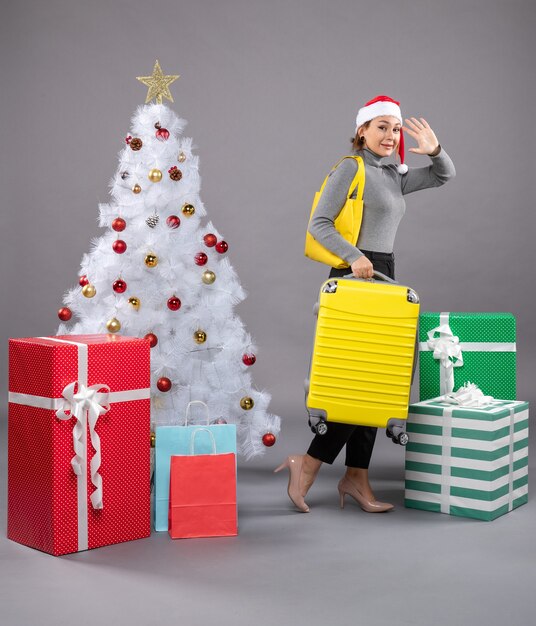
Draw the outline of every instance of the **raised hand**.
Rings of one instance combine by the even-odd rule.
[[[435,134],[425,119],[412,117],[413,118],[405,119],[407,126],[402,126],[403,130],[416,140],[418,144],[418,148],[409,148],[409,151],[418,154],[424,154],[428,155],[433,153],[438,147],[439,143]]]

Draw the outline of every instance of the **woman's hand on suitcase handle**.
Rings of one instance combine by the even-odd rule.
[[[351,268],[353,275],[357,278],[365,278],[363,279],[373,278],[373,265],[369,259],[363,255],[351,264]]]

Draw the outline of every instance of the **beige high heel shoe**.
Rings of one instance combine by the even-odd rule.
[[[289,471],[288,495],[292,502],[302,513],[309,513],[309,508],[300,492],[300,484],[299,486],[303,457],[300,455],[291,455],[279,466],[274,471],[275,474],[287,467]]]
[[[363,510],[370,513],[378,513],[390,511],[394,508],[393,504],[376,501],[367,500],[361,493],[355,484],[349,480],[345,475],[340,481],[338,485],[338,489],[340,497],[340,506],[342,510],[344,507],[344,500],[346,495],[352,496]]]

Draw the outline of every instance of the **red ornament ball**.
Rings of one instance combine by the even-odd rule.
[[[160,391],[164,392],[168,392],[171,388],[172,387],[172,383],[170,379],[166,377],[162,377],[158,379],[157,383],[157,387]]]
[[[112,245],[113,250],[118,254],[122,254],[126,251],[127,247],[127,245],[125,241],[119,239],[115,241],[114,241]]]
[[[65,322],[70,320],[72,317],[72,311],[67,307],[63,307],[58,310],[58,316],[60,320]]]
[[[148,340],[150,344],[150,347],[153,348],[157,345],[158,341],[158,340],[157,336],[153,333],[149,333],[144,336],[144,339]]]
[[[82,287],[88,284],[89,284],[89,280],[86,275],[81,275],[79,278],[79,283]]]
[[[207,247],[213,247],[215,246],[217,242],[217,238],[214,234],[210,233],[204,236],[203,239],[204,242]]]
[[[255,354],[244,354],[242,358],[243,363],[247,366],[251,366],[256,362],[256,358]]]
[[[157,139],[161,141],[165,141],[169,139],[170,134],[168,130],[164,128],[158,128],[155,134]]]
[[[113,284],[112,286],[113,290],[117,293],[123,293],[125,292],[127,288],[127,284],[124,280],[120,279],[117,279]]]
[[[180,299],[175,296],[173,296],[168,299],[167,304],[168,308],[173,311],[178,311],[181,307],[181,303]]]
[[[111,226],[113,230],[117,232],[121,232],[125,230],[126,226],[126,222],[123,218],[119,217],[116,217],[112,222]]]
[[[263,444],[267,447],[272,447],[276,442],[276,436],[271,433],[267,433],[263,435],[262,440]]]
[[[228,243],[223,240],[216,244],[216,249],[218,253],[223,254],[228,251]]]
[[[207,262],[208,258],[206,254],[202,252],[200,252],[196,254],[194,258],[196,265],[200,266],[204,266]]]
[[[180,219],[178,216],[174,215],[170,215],[166,220],[166,222],[167,226],[171,229],[177,229],[180,225]]]

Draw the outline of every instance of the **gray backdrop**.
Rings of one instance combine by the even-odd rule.
[[[407,196],[407,212],[396,237],[397,277],[419,291],[423,310],[512,311],[518,319],[518,398],[534,400],[534,205],[535,4],[529,0],[408,0],[373,2],[350,0],[231,0],[227,1],[139,0],[19,0],[3,2],[0,29],[2,243],[0,247],[2,344],[10,337],[53,334],[64,290],[76,283],[81,256],[101,232],[96,223],[98,202],[107,202],[107,188],[134,109],[145,101],[146,89],[134,77],[149,74],[157,57],[165,73],[182,75],[172,86],[175,111],[190,122],[186,133],[193,137],[201,160],[202,196],[211,218],[230,244],[229,256],[250,296],[237,310],[260,345],[254,381],[273,393],[272,410],[285,419],[279,444],[251,466],[266,469],[291,451],[302,451],[310,438],[304,426],[303,382],[309,359],[313,330],[312,306],[327,269],[303,258],[304,234],[313,194],[334,162],[347,151],[358,107],[381,92],[400,100],[404,116],[425,116],[456,164],[457,178],[447,186]],[[382,437],[375,456],[376,477],[391,463],[394,478],[401,479],[402,456]],[[428,159],[408,153],[409,166],[425,165]],[[5,391],[6,357],[2,358],[2,380]]]

